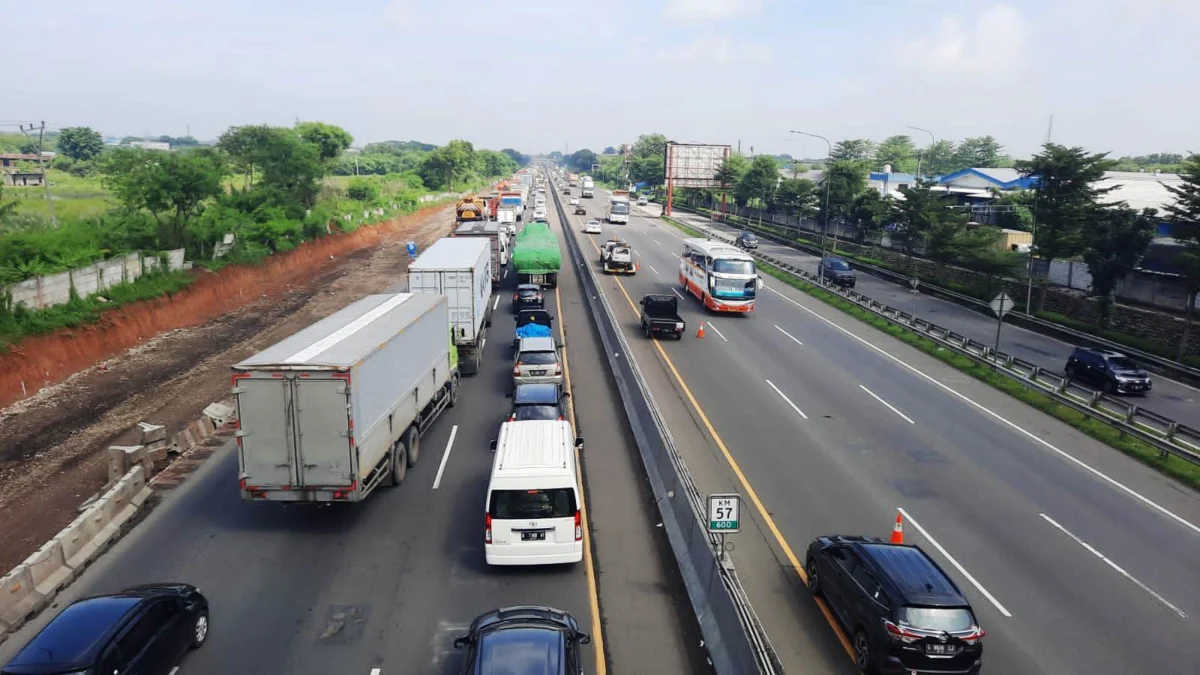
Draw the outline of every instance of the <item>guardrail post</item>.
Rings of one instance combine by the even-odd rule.
[[[1014,359],[1013,355],[1007,355],[1005,359],[1005,367],[1010,369],[1013,367]]]
[[[1058,393],[1065,395],[1070,382],[1069,378],[1064,377],[1061,382],[1057,389]]]
[[[1135,418],[1139,408],[1135,405],[1131,405],[1128,409],[1125,416],[1125,423],[1132,425],[1135,423]]]
[[[1167,427],[1165,432],[1165,436],[1166,440],[1170,442],[1174,442],[1174,438],[1177,432],[1178,428],[1178,423],[1173,421],[1167,423]]]
[[[1099,402],[1103,392],[1097,391],[1093,391],[1091,394],[1089,406],[1093,408],[1098,407]]]
[[[1028,377],[1032,381],[1037,382],[1038,378],[1042,370],[1040,366],[1034,365]]]

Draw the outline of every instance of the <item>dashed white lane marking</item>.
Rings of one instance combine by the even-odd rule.
[[[1012,614],[988,591],[936,540],[907,512],[902,507],[897,510],[903,515],[905,520],[913,525],[927,541],[928,541],[969,581],[1007,618],[1011,618]]]
[[[439,468],[436,474],[432,489],[436,490],[439,486],[449,457],[451,453],[454,441],[456,437],[458,425],[453,425]]]
[[[776,324],[775,327],[778,330],[797,344],[803,347],[803,342],[798,339],[788,332]]]
[[[684,297],[677,289],[673,288],[671,290],[681,299],[685,299],[685,295]]]
[[[887,402],[867,388],[861,384],[859,385],[862,390],[896,414],[911,424],[916,424],[913,420]]]
[[[705,322],[705,324],[715,332],[723,341],[727,342],[729,341],[716,327],[712,322]]]
[[[808,418],[806,414],[770,380],[765,380],[768,385],[797,413],[804,419],[807,420]]]

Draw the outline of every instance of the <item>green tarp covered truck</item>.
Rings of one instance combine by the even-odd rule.
[[[546,222],[530,222],[517,235],[512,257],[513,264],[518,274],[518,283],[537,284],[552,288],[557,287],[557,275],[561,268],[561,256],[557,238]]]

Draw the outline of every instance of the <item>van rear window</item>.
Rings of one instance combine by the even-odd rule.
[[[576,509],[574,490],[567,488],[552,488],[543,490],[534,489],[528,490],[496,490],[492,492],[489,507],[489,515],[497,519],[529,519],[574,517]]]

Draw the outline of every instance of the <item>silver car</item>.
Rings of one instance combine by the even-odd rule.
[[[563,366],[554,339],[550,337],[529,337],[520,339],[513,369],[513,386],[521,384],[544,383],[563,384]]]

